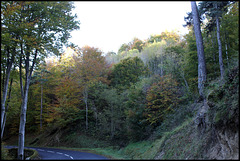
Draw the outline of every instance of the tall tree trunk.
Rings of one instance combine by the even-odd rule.
[[[22,75],[22,63],[23,49],[22,44],[20,45],[21,47],[21,54],[19,58],[19,72],[20,78],[19,76],[20,82],[20,86],[21,96],[22,100],[24,96],[23,88]]]
[[[88,108],[87,99],[85,100],[86,110],[86,132],[88,129]]]
[[[20,121],[19,132],[18,150],[18,158],[19,160],[23,160],[24,158],[24,151],[25,135],[25,131],[26,117],[27,105],[28,97],[28,93],[30,82],[29,76],[26,80],[25,84],[24,95],[24,99],[22,100],[21,109]]]
[[[25,64],[25,70],[26,74],[25,83],[22,100],[21,109],[20,119],[19,132],[18,149],[18,158],[19,160],[23,160],[24,158],[24,151],[25,135],[25,131],[26,117],[27,105],[28,99],[28,95],[29,87],[33,70],[36,60],[38,50],[36,49],[33,61],[31,68],[29,66],[30,58],[29,60],[30,54],[31,53],[27,53],[26,55]],[[22,75],[20,73],[20,80],[22,79]],[[21,88],[22,90],[22,87]]]
[[[228,68],[229,70],[229,64],[228,51],[228,45],[227,41],[226,30],[225,32],[225,43],[226,55]]]
[[[197,47],[198,61],[198,88],[200,96],[204,98],[204,84],[206,80],[207,77],[206,68],[205,58],[203,45],[203,41],[200,28],[199,14],[198,11],[195,1],[191,1],[192,14],[193,14],[194,29],[196,40]]]
[[[8,89],[9,79],[12,66],[14,59],[14,55],[13,53],[10,60],[10,52],[8,48],[7,53],[7,63],[6,76],[4,82],[4,87],[2,92],[1,107],[1,131],[2,135],[1,133],[1,139],[3,135],[2,136],[4,129],[4,120],[6,109],[5,110],[5,105],[7,97],[7,93]]]
[[[215,33],[214,28],[212,33],[211,31],[212,37],[211,35],[212,48],[214,49],[216,45],[216,43],[215,39],[216,41],[215,37]],[[213,54],[213,60],[216,65],[216,59],[215,52],[211,53]]]
[[[160,64],[160,76],[163,77],[163,59],[162,61],[163,57],[161,55]]]
[[[97,123],[98,119],[98,116],[97,109],[94,103],[94,101],[91,101],[92,105],[92,110],[94,111],[95,121],[95,127],[97,131],[97,125],[98,121]]]
[[[184,81],[187,91],[189,92],[189,86],[185,77],[184,71],[183,71],[179,73],[181,74],[180,75]]]
[[[220,67],[221,79],[223,82],[224,74],[224,68],[222,54],[222,46],[220,36],[220,27],[219,20],[218,16],[216,16],[216,20],[217,32],[218,48],[219,52],[219,63]],[[217,6],[217,3],[216,4]]]
[[[6,109],[4,116],[2,129],[1,134],[1,138],[3,138],[3,135],[5,127],[6,120],[8,108],[10,99],[11,99],[11,92],[12,86],[13,78],[11,78],[9,90],[8,96],[8,100],[7,105],[5,111]]]
[[[214,27],[213,30],[211,33],[212,36],[211,37],[212,49],[215,50],[216,45],[216,41],[215,32],[216,34]],[[213,54],[213,58],[214,66],[217,64],[216,59],[216,55],[214,51],[211,53]],[[214,72],[214,76],[217,76],[217,73],[215,69]]]
[[[86,133],[88,129],[88,102],[87,104],[88,100],[88,90],[86,86],[84,89],[83,96],[84,94],[84,99],[86,110],[86,123],[85,121],[86,127],[85,126],[86,129]]]
[[[1,79],[1,90],[4,89],[4,85],[5,83],[4,83],[5,81],[6,70],[5,69],[6,69],[6,67],[4,63],[1,63],[1,69],[2,71],[1,72],[2,79]],[[4,62],[5,60],[3,60]],[[4,59],[4,58],[3,58]],[[2,92],[2,91],[1,91]],[[2,99],[2,98],[1,98]]]
[[[41,103],[40,116],[40,130],[42,130],[42,118],[43,104],[43,85],[41,81]]]

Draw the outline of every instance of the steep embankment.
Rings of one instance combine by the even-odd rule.
[[[211,131],[213,134],[213,141],[212,145],[208,150],[206,156],[211,159],[239,159],[239,65],[229,72],[224,86],[219,88],[215,87],[211,92],[208,97],[208,105],[211,107],[208,113],[209,121],[212,125]]]
[[[225,84],[222,86],[217,82],[211,82],[207,88],[207,100],[192,104],[189,108],[196,112],[195,116],[186,120],[179,126],[170,131],[163,134],[161,138],[152,142],[146,141],[130,144],[121,151],[128,159],[239,159],[239,101],[239,66],[230,71],[226,78]]]

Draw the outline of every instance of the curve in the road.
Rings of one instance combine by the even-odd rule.
[[[25,147],[25,148],[37,150],[41,159],[44,160],[79,160],[105,160],[109,159],[103,156],[91,153],[75,151],[71,150],[66,150],[54,148],[50,148],[34,147]],[[16,148],[16,146],[6,146],[6,148]]]

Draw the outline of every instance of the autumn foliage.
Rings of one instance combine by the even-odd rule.
[[[159,125],[163,120],[165,115],[171,111],[172,111],[174,106],[175,107],[178,103],[178,98],[179,94],[178,85],[176,81],[170,76],[172,75],[165,75],[167,76],[160,77],[158,82],[152,84],[152,85],[148,91],[146,96],[147,102],[147,120],[153,125]]]

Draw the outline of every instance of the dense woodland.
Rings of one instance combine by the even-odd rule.
[[[199,70],[198,51],[196,42],[192,12],[185,18],[186,26],[189,30],[189,34],[181,35],[175,31],[166,31],[152,35],[146,40],[135,38],[130,42],[123,43],[117,53],[111,52],[105,53],[98,48],[87,46],[80,48],[67,42],[71,30],[78,29],[80,25],[70,13],[74,5],[70,2],[23,2],[3,1],[1,5],[1,100],[2,107],[1,116],[1,138],[7,138],[20,135],[22,126],[19,126],[25,121],[25,134],[40,134],[47,131],[64,129],[73,135],[86,135],[99,140],[103,140],[112,145],[124,146],[131,142],[135,142],[147,139],[157,130],[163,132],[178,125],[194,114],[184,109],[185,105],[190,104],[204,98],[208,94],[206,89],[213,80],[220,84],[225,84],[224,79],[231,69],[238,66],[239,56],[239,2],[231,1],[203,1],[198,4],[198,9],[200,20],[200,26],[203,43],[206,68],[206,80],[202,82],[204,87],[199,88]],[[63,44],[68,44],[67,50],[63,52],[60,50]],[[23,121],[24,109],[26,112]]]

